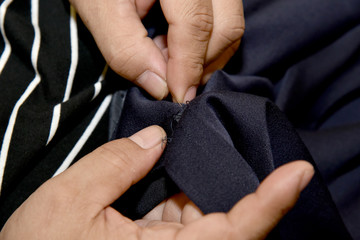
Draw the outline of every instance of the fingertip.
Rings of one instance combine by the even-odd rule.
[[[308,185],[312,178],[314,174],[314,167],[308,162],[304,160],[297,160],[283,165],[276,169],[262,182],[256,192],[260,195],[267,195],[267,193],[276,191],[291,196],[298,196],[303,189]]]
[[[298,164],[301,166],[302,170],[302,176],[299,178],[301,179],[299,183],[299,191],[303,191],[310,182],[313,177],[315,173],[314,167],[308,162],[303,160],[298,160],[297,163]]]
[[[311,164],[307,161],[303,160],[297,160],[292,162],[291,162],[284,165],[280,167],[276,170],[274,171],[278,171],[278,174],[283,176],[286,177],[287,181],[292,182],[295,178],[299,192],[305,189],[305,188],[310,182],[315,172],[313,165]]]
[[[173,97],[173,102],[180,103],[185,103],[189,102],[195,98],[197,93],[197,88],[196,86],[192,86],[187,89],[188,90],[183,91],[183,93],[180,92],[180,90],[179,88],[177,93],[175,92],[172,93]]]
[[[164,139],[166,139],[166,133],[163,128],[157,125],[153,125],[143,129],[129,137],[130,141],[131,140],[144,149],[150,149],[164,143]]]
[[[203,212],[191,201],[190,201],[184,206],[181,218],[181,223],[185,224],[185,225],[197,220],[204,216]]]
[[[238,224],[235,231],[237,233],[241,233],[245,238],[248,237],[252,239],[260,239],[265,238],[267,234],[271,231],[281,219],[296,203],[301,192],[309,183],[314,174],[314,168],[308,161],[299,160],[285,164],[278,168],[272,173],[261,183],[256,192],[248,195],[241,200],[232,208],[228,214],[230,221]],[[256,221],[257,225],[253,224]]]
[[[197,87],[195,86],[191,86],[186,92],[183,100],[185,103],[192,100],[196,97]]]

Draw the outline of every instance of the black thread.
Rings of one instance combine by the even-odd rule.
[[[173,136],[175,129],[181,118],[184,112],[187,108],[189,104],[189,101],[188,101],[184,104],[179,104],[180,108],[180,110],[176,113],[171,116],[170,121],[170,131],[168,135],[170,137],[167,137],[163,139],[163,143],[164,143],[168,144],[172,142],[173,138],[172,136]]]

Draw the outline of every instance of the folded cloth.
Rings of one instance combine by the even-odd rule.
[[[121,117],[118,128],[114,137],[119,138],[128,136],[145,127],[156,123],[165,128],[168,134],[168,144],[160,161],[150,174],[115,203],[114,206],[126,215],[135,219],[141,217],[163,200],[180,189],[205,213],[228,211],[239,200],[246,195],[254,191],[265,177],[278,166],[296,159],[304,159],[314,163],[305,146],[286,118],[276,106],[266,98],[247,94],[228,91],[208,91],[187,104],[181,105],[165,101],[160,102],[149,99],[141,93],[139,89],[133,88],[128,92],[123,111],[127,113]],[[350,238],[329,193],[318,172],[302,194],[296,206],[282,221],[271,237],[275,239],[309,239],[337,237],[343,239]],[[220,73],[212,81],[223,80]]]
[[[168,102],[153,102],[136,89],[130,89],[115,137],[127,136],[151,124],[159,124],[165,128],[170,139],[162,159],[145,180],[132,189],[121,201],[137,198],[132,207],[123,211],[130,216],[138,218],[163,198],[176,192],[176,186],[186,193],[204,212],[226,211],[242,196],[253,191],[262,179],[277,166],[296,159],[305,159],[313,163],[306,146],[314,159],[318,171],[310,185],[304,192],[295,208],[280,224],[274,235],[289,239],[346,239],[348,236],[335,207],[339,210],[342,218],[354,239],[360,239],[360,190],[360,167],[359,163],[360,147],[360,0],[339,1],[335,0],[301,1],[277,0],[273,1],[255,0],[244,0],[246,30],[240,48],[223,71],[216,72],[194,101],[182,106]],[[331,197],[320,177],[319,171],[330,191]],[[158,20],[154,29],[160,29]]]

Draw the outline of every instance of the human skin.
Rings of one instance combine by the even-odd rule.
[[[223,68],[238,48],[244,29],[243,7],[241,0],[160,0],[161,8],[169,26],[166,38],[159,37],[153,41],[147,36],[147,32],[141,21],[152,7],[156,0],[70,0],[71,4],[75,7],[81,18],[92,34],[99,48],[110,67],[120,75],[138,85],[150,93],[155,99],[164,99],[170,92],[175,102],[185,102],[191,100],[195,97],[197,87],[201,84],[205,84],[215,70]]]
[[[144,240],[163,239],[207,239],[263,239],[276,225],[280,220],[295,204],[301,192],[309,182],[314,173],[314,169],[307,161],[297,161],[284,165],[276,170],[265,179],[254,193],[248,195],[241,200],[227,213],[215,213],[204,215],[199,210],[183,193],[175,196],[158,206],[142,219],[135,222],[125,217],[110,206],[117,199],[132,185],[146,175],[159,158],[163,151],[165,134],[164,130],[157,126],[151,126],[129,137],[107,143],[81,159],[67,170],[46,182],[29,197],[14,213],[7,222],[0,233],[0,240],[64,240],[85,240],[140,239]]]

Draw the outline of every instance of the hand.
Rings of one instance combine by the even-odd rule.
[[[168,95],[169,89],[175,101],[180,102],[188,101],[195,97],[197,86],[206,83],[212,72],[223,67],[235,52],[239,46],[244,30],[244,24],[242,4],[242,0],[185,0],[181,1],[173,0],[160,0],[163,12],[169,24],[169,29],[167,39],[161,37],[154,42],[149,38],[141,20],[149,11],[156,0],[70,0],[78,12],[85,24],[93,35],[98,46],[110,67],[121,76],[132,81],[144,89],[157,99],[162,99]]]
[[[135,222],[143,228],[153,228],[160,229],[165,228],[172,223],[177,223],[181,226],[178,234],[184,239],[264,239],[267,235],[277,224],[281,219],[295,204],[301,191],[304,189],[311,179],[314,173],[314,169],[308,162],[302,161],[297,161],[283,165],[277,169],[262,182],[256,192],[248,195],[237,203],[228,214],[219,213],[204,215],[198,207],[183,193],[177,194],[165,201],[161,203],[140,220]]]
[[[169,24],[168,35],[159,37],[154,41],[160,43],[159,45],[168,60],[167,65],[167,84],[175,102],[184,102],[192,100],[196,94],[197,87],[206,83],[215,70],[222,69],[234,54],[238,48],[244,32],[245,25],[243,15],[243,9],[242,0],[184,0],[180,1],[176,0],[160,0],[163,12]]]
[[[104,145],[80,160],[67,170],[44,184],[23,203],[10,218],[0,233],[0,240],[18,240],[27,239],[32,240],[65,239],[69,240],[116,239],[233,239],[241,237],[245,239],[252,239],[263,238],[277,223],[281,218],[295,203],[301,191],[310,180],[313,174],[313,169],[311,165],[303,161],[294,162],[281,167],[268,177],[260,186],[256,192],[244,198],[228,213],[216,213],[203,216],[199,214],[191,214],[196,208],[184,208],[177,212],[183,212],[182,217],[174,222],[161,221],[166,215],[162,214],[157,222],[146,218],[137,224],[114,210],[110,205],[134,183],[141,179],[152,167],[163,151],[163,141],[165,134],[161,127],[153,126],[145,129],[126,139],[117,140]]]

